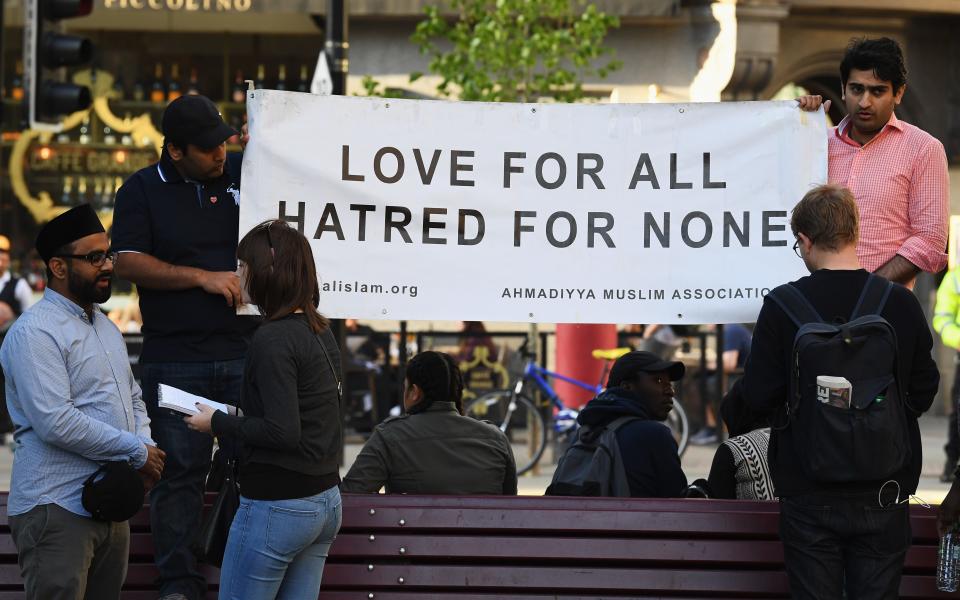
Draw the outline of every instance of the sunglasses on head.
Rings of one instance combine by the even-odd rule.
[[[271,222],[266,223],[264,227],[266,233],[268,244],[270,249],[271,257],[271,264],[275,259],[275,250],[272,238],[271,231],[271,226],[273,225],[273,221],[269,221]]]

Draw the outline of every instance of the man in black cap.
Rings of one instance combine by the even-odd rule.
[[[582,425],[597,426],[607,424],[622,416],[636,416],[637,420],[627,423],[618,429],[616,435],[632,497],[680,497],[687,486],[687,480],[681,468],[677,445],[669,428],[663,424],[673,407],[674,391],[672,382],[682,379],[685,371],[683,363],[662,360],[657,354],[643,351],[633,351],[617,359],[610,371],[606,389],[588,403],[580,413],[577,421]]]
[[[159,162],[135,173],[117,192],[112,240],[119,255],[117,275],[137,284],[143,321],[142,378],[144,399],[152,421],[154,437],[169,455],[164,477],[151,493],[151,520],[162,598],[198,600],[205,594],[206,583],[188,546],[200,524],[204,480],[210,465],[212,437],[188,429],[180,416],[158,407],[158,384],[164,383],[207,398],[232,405],[238,405],[249,325],[235,313],[241,297],[236,255],[238,240],[241,154],[226,154],[226,140],[238,132],[224,123],[215,104],[204,96],[186,95],[170,103],[162,116],[164,147]]]
[[[7,402],[14,425],[16,446],[7,511],[27,597],[41,599],[118,598],[126,573],[129,539],[129,524],[96,519],[124,518],[100,512],[119,499],[84,497],[85,482],[105,463],[114,463],[110,470],[121,473],[126,484],[116,485],[112,479],[97,487],[118,490],[142,504],[143,488],[160,479],[165,455],[151,440],[148,417],[139,388],[132,375],[122,335],[96,304],[110,298],[115,253],[109,247],[107,236],[95,212],[88,204],[73,208],[45,225],[38,235],[36,247],[47,266],[48,285],[42,299],[26,311],[10,329],[0,350],[0,362],[7,377]],[[139,470],[144,482],[138,487],[135,475],[131,490],[131,469]]]

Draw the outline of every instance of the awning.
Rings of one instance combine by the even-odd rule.
[[[96,0],[91,16],[69,21],[69,29],[190,32],[211,31],[255,33],[316,34],[319,28],[306,15],[322,15],[326,13],[327,0]],[[438,0],[346,0],[351,18],[359,20],[394,19],[417,19],[423,16],[425,6],[437,4]],[[646,18],[659,19],[678,16],[683,3],[712,1],[708,0],[593,0],[599,9],[610,14],[633,20]],[[21,26],[23,21],[23,0],[6,0],[4,8],[5,23],[12,26]]]
[[[228,14],[233,13],[265,13],[322,14],[326,12],[327,0],[96,0],[97,10],[152,13],[171,12]],[[350,15],[361,16],[410,17],[422,15],[426,6],[438,4],[437,0],[348,0]],[[662,17],[675,15],[679,8],[680,0],[593,0],[602,11],[619,16],[642,17]]]

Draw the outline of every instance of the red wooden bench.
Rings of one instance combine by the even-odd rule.
[[[453,497],[345,495],[343,525],[324,572],[321,600],[491,600],[495,598],[551,599],[636,598],[789,598],[782,549],[777,533],[778,504],[711,500],[645,500],[520,497]],[[936,591],[934,577],[937,539],[934,510],[912,507],[913,546],[908,554],[901,590],[901,598],[951,597]],[[131,561],[124,599],[157,598],[146,509],[132,521]],[[15,551],[6,526],[6,496],[0,498],[0,600],[23,597]],[[218,570],[209,568],[210,598],[214,598]]]
[[[153,556],[153,542],[151,537],[148,507],[145,506],[130,522],[131,529],[130,556],[127,578],[122,596],[123,600],[158,600],[158,587],[155,582],[158,575]],[[0,600],[25,599],[22,580],[17,562],[17,556],[7,520],[7,492],[0,492]],[[204,566],[204,570],[210,583],[208,598],[215,599],[220,569]]]

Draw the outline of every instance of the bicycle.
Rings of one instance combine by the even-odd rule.
[[[511,443],[516,461],[518,475],[533,469],[540,461],[547,446],[548,431],[552,431],[557,448],[563,448],[578,428],[577,419],[579,411],[565,406],[547,379],[553,379],[567,382],[595,394],[602,392],[606,378],[613,361],[631,351],[631,348],[599,349],[592,351],[593,358],[606,361],[598,383],[593,385],[544,368],[537,364],[535,355],[527,350],[526,340],[518,351],[524,362],[522,374],[512,389],[496,390],[482,395],[468,403],[465,408],[465,414],[474,418],[493,422],[506,434]],[[689,435],[688,421],[682,405],[674,398],[674,405],[665,424],[670,428],[678,445],[678,453],[682,456],[687,446]],[[539,404],[533,400],[527,390],[531,386],[541,393],[544,401]],[[551,426],[549,430],[545,411],[549,411]]]

